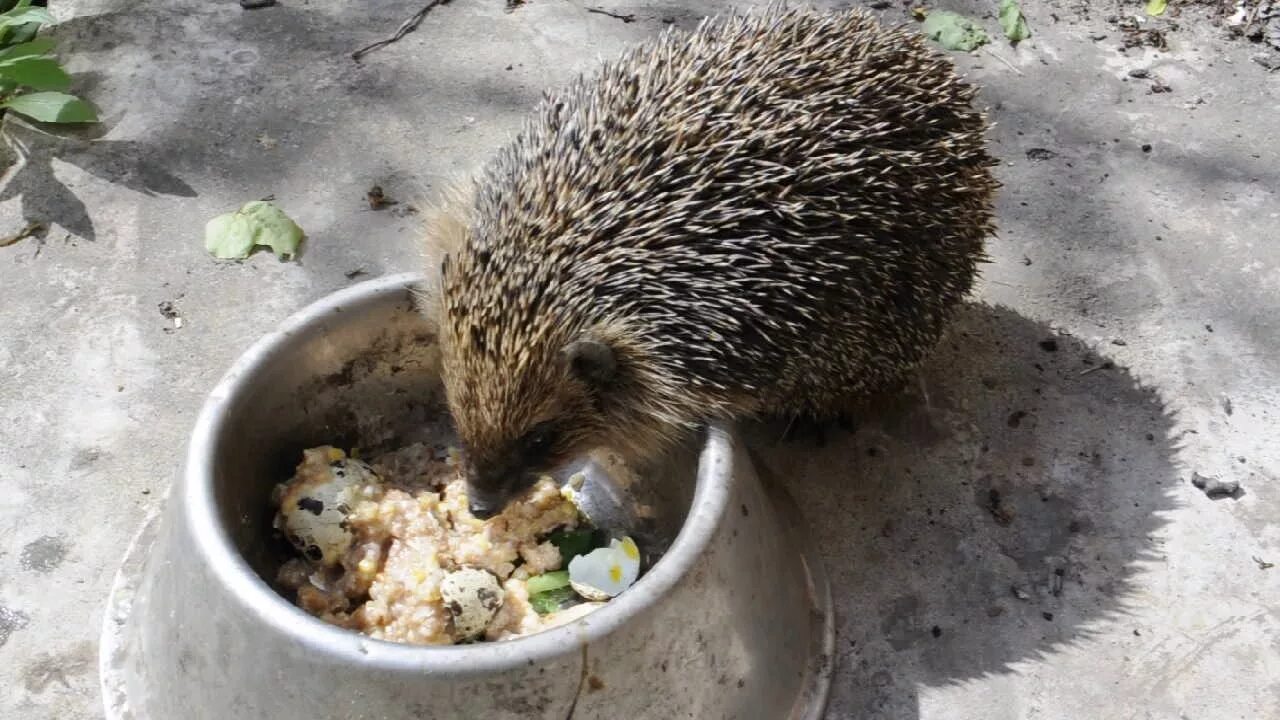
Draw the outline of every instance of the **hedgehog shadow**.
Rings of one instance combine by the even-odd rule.
[[[857,430],[828,434],[825,444],[780,441],[780,424],[755,424],[744,429],[763,477],[783,483],[800,505],[831,580],[837,620],[836,672],[828,718],[918,719],[921,691],[986,675],[1011,672],[1011,663],[1044,657],[1124,619],[1140,563],[1152,554],[1150,537],[1163,525],[1162,512],[1174,507],[1173,422],[1156,393],[1078,341],[1004,308],[973,305],[963,309],[951,333],[921,372],[922,388],[877,403],[860,415]]]

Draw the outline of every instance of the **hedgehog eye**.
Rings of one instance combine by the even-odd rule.
[[[533,458],[542,458],[549,455],[558,438],[558,434],[553,426],[548,423],[544,423],[536,426],[525,435],[522,442],[526,456]]]

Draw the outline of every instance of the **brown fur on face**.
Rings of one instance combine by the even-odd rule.
[[[533,325],[538,331],[521,337],[520,343],[505,342],[472,322],[474,309],[463,316],[449,298],[483,298],[485,290],[470,284],[475,281],[474,269],[463,268],[476,262],[476,254],[465,251],[444,261],[438,282],[444,292],[438,305],[443,377],[448,404],[467,455],[469,493],[476,515],[490,515],[529,488],[541,476],[597,447],[609,447],[636,461],[648,458],[665,448],[680,424],[675,417],[656,416],[645,407],[661,407],[662,381],[649,376],[643,350],[629,342],[627,331],[604,322],[587,329],[556,321]],[[520,300],[507,304],[503,311],[519,313]],[[509,287],[501,294],[508,299],[524,297]]]

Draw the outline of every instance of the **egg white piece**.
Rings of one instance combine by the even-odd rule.
[[[608,547],[597,549],[591,552],[574,558],[568,565],[571,585],[578,594],[589,600],[605,600],[617,596],[633,584],[638,577],[640,568],[640,556],[637,546],[631,538],[613,539]]]

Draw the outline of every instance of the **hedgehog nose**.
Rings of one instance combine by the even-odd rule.
[[[468,505],[471,513],[476,519],[487,520],[500,512],[504,503],[500,493],[495,493],[487,490],[485,485],[468,482]]]
[[[497,514],[497,506],[471,496],[468,501],[470,513],[476,518],[482,520],[486,520]]]

